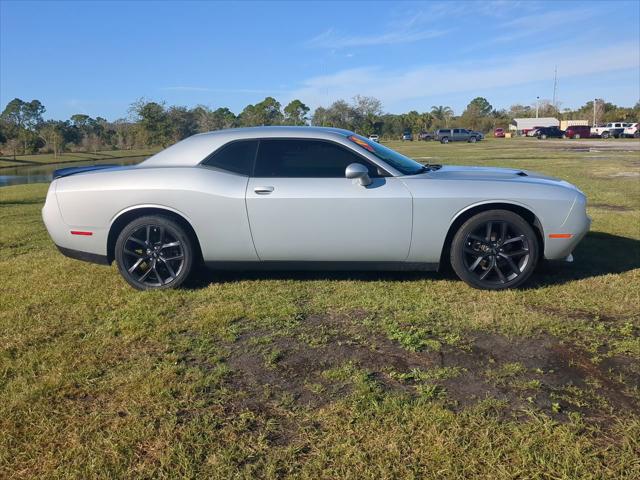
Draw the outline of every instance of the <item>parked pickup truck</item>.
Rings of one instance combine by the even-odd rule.
[[[470,131],[465,129],[456,128],[452,129],[440,129],[435,132],[435,139],[439,141],[444,144],[453,141],[464,141],[472,143],[482,139],[482,135],[478,132]]]
[[[621,122],[610,122],[605,125],[601,125],[591,128],[591,136],[598,136],[604,139],[611,137],[618,138],[623,134],[624,130],[629,124]]]

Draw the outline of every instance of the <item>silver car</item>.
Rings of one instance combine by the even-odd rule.
[[[460,278],[475,288],[500,289],[519,286],[531,275],[539,258],[567,259],[590,226],[584,193],[565,181],[526,171],[494,168],[423,165],[384,146],[346,130],[310,127],[262,127],[219,131],[196,135],[172,146],[136,166],[67,168],[55,173],[43,209],[43,218],[50,236],[63,254],[74,258],[106,264],[116,261],[123,278],[137,289],[160,289],[180,286],[199,262],[215,269],[261,269],[436,270],[449,261]]]

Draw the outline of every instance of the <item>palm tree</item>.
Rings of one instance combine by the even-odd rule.
[[[445,126],[448,126],[448,121],[453,115],[453,111],[450,107],[446,106],[432,106],[431,110],[431,114],[437,119],[445,122]]]

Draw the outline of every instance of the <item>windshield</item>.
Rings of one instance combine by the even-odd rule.
[[[348,137],[348,139],[374,155],[405,175],[412,175],[425,171],[425,167],[421,164],[401,154],[378,143],[369,141],[369,140],[359,135],[352,135]]]

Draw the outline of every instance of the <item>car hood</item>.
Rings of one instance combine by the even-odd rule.
[[[554,184],[572,188],[577,188],[566,181],[539,173],[526,170],[491,167],[457,166],[442,166],[444,167],[415,176],[413,178],[423,178],[449,180],[467,180],[490,181],[513,181],[521,183],[537,183]]]

